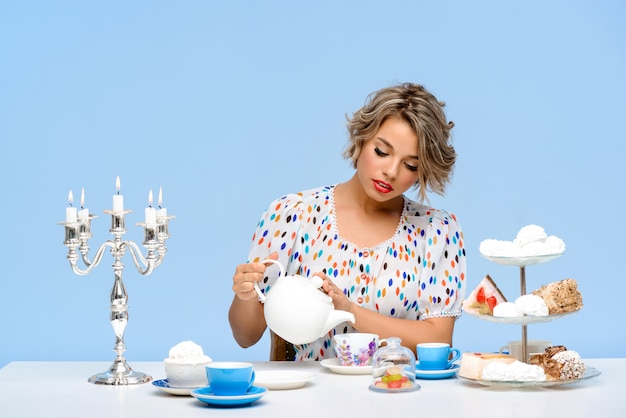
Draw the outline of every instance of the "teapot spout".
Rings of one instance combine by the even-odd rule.
[[[339,310],[334,310],[330,312],[324,327],[324,332],[320,336],[320,337],[324,335],[333,328],[340,324],[344,322],[348,322],[353,323],[355,322],[355,316],[351,312]]]

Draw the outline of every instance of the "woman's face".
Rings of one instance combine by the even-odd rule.
[[[406,121],[393,117],[385,120],[376,134],[364,143],[356,165],[358,178],[367,195],[374,200],[381,202],[387,201],[399,196],[412,187],[418,181],[418,137],[412,128]]]

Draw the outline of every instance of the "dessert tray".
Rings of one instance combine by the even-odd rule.
[[[197,399],[210,405],[225,406],[246,406],[260,399],[269,390],[262,387],[252,386],[246,394],[230,396],[219,396],[214,394],[211,390],[210,386],[199,388],[191,390],[191,395]]]
[[[520,283],[520,293],[522,296],[526,294],[526,277],[525,270],[527,266],[544,263],[555,259],[564,254],[564,250],[560,252],[546,254],[527,256],[497,256],[485,254],[481,250],[481,255],[487,259],[495,263],[504,265],[517,266],[519,269],[520,275],[519,279]],[[483,315],[472,313],[465,311],[469,315],[483,320],[493,322],[505,324],[517,324],[521,325],[522,331],[522,355],[527,357],[527,325],[531,324],[549,322],[577,312],[578,310],[557,314],[542,316],[525,315],[520,317],[495,317],[491,315]],[[545,382],[544,385],[562,384],[562,382]],[[513,382],[517,384],[523,382]],[[532,382],[536,384],[539,382]]]
[[[180,387],[170,386],[167,379],[162,379],[160,380],[156,380],[152,381],[152,385],[165,392],[173,395],[186,396],[190,396],[191,392],[196,387]]]
[[[527,315],[520,317],[498,317],[490,315],[482,315],[471,312],[465,311],[463,313],[486,321],[498,323],[509,324],[521,324],[523,325],[528,324],[543,323],[553,321],[572,314],[578,312],[578,310],[564,313],[542,316],[537,316]]]
[[[553,386],[569,384],[580,382],[597,376],[602,373],[596,369],[591,367],[587,367],[582,378],[576,379],[547,381],[499,381],[475,379],[458,375],[458,378],[466,381],[492,387],[513,388],[549,387]]]
[[[345,366],[341,365],[340,360],[336,358],[329,358],[321,361],[320,364],[324,367],[329,369],[333,372],[338,374],[353,375],[366,375],[372,373],[372,366]]]
[[[315,376],[313,373],[287,370],[268,370],[266,371],[258,371],[256,372],[254,384],[261,387],[272,390],[280,390],[301,388],[308,382],[312,380]]]

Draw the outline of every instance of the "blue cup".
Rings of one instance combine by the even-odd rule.
[[[209,386],[214,394],[220,396],[233,396],[246,394],[254,383],[255,375],[252,364],[244,362],[211,362],[205,368]]]
[[[455,348],[451,348],[449,344],[445,343],[421,343],[416,346],[417,355],[419,363],[417,367],[423,370],[446,370],[450,368],[453,362],[459,359],[461,354],[459,350]]]

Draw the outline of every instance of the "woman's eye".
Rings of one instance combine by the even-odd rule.
[[[382,156],[387,156],[388,154],[384,152],[377,147],[375,147],[375,151],[377,155]]]
[[[415,172],[418,171],[418,167],[416,166],[411,165],[409,164],[405,164],[405,166],[406,166],[408,170]]]

